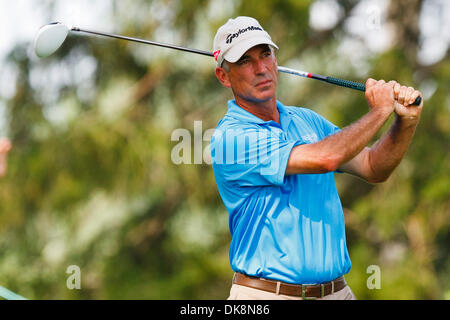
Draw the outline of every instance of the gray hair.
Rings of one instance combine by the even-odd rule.
[[[230,69],[227,61],[225,60],[223,60],[221,66],[226,72],[230,72]]]

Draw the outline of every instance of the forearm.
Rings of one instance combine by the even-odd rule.
[[[397,115],[394,123],[386,135],[379,140],[375,145],[370,148],[369,157],[369,163],[374,176],[374,180],[379,181],[385,181],[402,160],[407,150],[414,135],[417,126],[417,122],[413,123],[407,121],[398,116]]]
[[[369,142],[390,116],[390,112],[385,109],[373,109],[360,119],[351,125],[343,129],[338,133],[328,137],[317,143],[298,146],[292,150],[288,163],[287,174],[310,173],[320,173],[334,171],[342,164],[355,157]]]

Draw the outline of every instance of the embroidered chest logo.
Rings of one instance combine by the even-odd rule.
[[[313,133],[312,134],[302,135],[301,137],[305,142],[312,143],[318,142],[319,139],[318,138],[317,134]]]

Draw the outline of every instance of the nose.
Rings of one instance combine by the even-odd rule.
[[[264,61],[261,59],[257,59],[254,64],[254,69],[256,74],[266,73],[266,67]]]

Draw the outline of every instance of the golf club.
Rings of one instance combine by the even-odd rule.
[[[25,298],[17,294],[18,293],[13,292],[2,286],[0,286],[0,298],[2,298],[6,300],[29,300]]]
[[[41,27],[35,39],[34,46],[35,52],[38,57],[44,58],[54,53],[64,42],[68,35],[69,31],[83,33],[91,34],[125,40],[162,47],[214,57],[213,53],[206,51],[178,46],[152,41],[119,35],[84,29],[76,27],[69,27],[59,22],[54,22]],[[336,85],[353,89],[365,92],[366,86],[360,83],[342,79],[320,75],[279,66],[277,71],[303,77],[322,81]],[[420,105],[422,100],[420,96],[414,101],[413,105]]]

